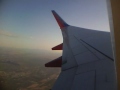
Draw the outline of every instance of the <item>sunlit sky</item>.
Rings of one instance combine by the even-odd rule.
[[[92,29],[100,30],[105,31],[109,31],[109,27],[107,11],[106,0],[5,0],[1,3],[0,12],[0,46],[2,47],[6,47],[25,48],[37,49],[50,50],[54,46],[61,43],[63,41],[62,39],[62,35],[58,25],[57,24],[51,12],[51,10],[55,10],[68,24],[75,26]]]

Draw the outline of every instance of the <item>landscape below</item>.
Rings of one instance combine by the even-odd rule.
[[[47,90],[51,89],[60,72],[60,68],[48,68],[44,67],[44,65],[45,63],[50,61],[56,55],[52,55],[52,57],[49,52],[40,50],[21,49],[9,48],[5,48],[1,47],[0,50],[0,90]]]

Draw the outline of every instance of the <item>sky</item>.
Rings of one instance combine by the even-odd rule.
[[[0,5],[0,47],[5,47],[20,48],[37,49],[48,50],[50,51],[52,47],[53,47],[63,42],[62,37],[62,35],[60,29],[55,20],[51,12],[51,10],[55,10],[69,25],[86,28],[92,29],[105,31],[109,31],[109,25],[107,8],[106,4],[106,0],[3,0]]]

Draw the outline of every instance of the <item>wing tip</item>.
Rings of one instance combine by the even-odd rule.
[[[56,12],[54,11],[56,10],[51,10],[52,13]]]
[[[56,10],[51,10],[51,11],[55,18],[57,22],[61,29],[62,28],[69,26],[59,15],[54,11]]]

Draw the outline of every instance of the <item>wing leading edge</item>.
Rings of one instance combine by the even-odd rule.
[[[52,11],[52,12],[62,31],[63,39],[63,44],[58,45],[51,49],[58,50],[63,50],[62,56],[61,59],[61,72],[52,89],[53,90],[116,90],[116,79],[114,63],[112,48],[111,44],[110,33],[108,32],[94,30],[82,28],[80,28],[68,25],[55,11]],[[54,67],[56,63],[52,63],[53,65]],[[55,59],[53,62],[60,59]],[[62,45],[62,49],[60,48]]]

